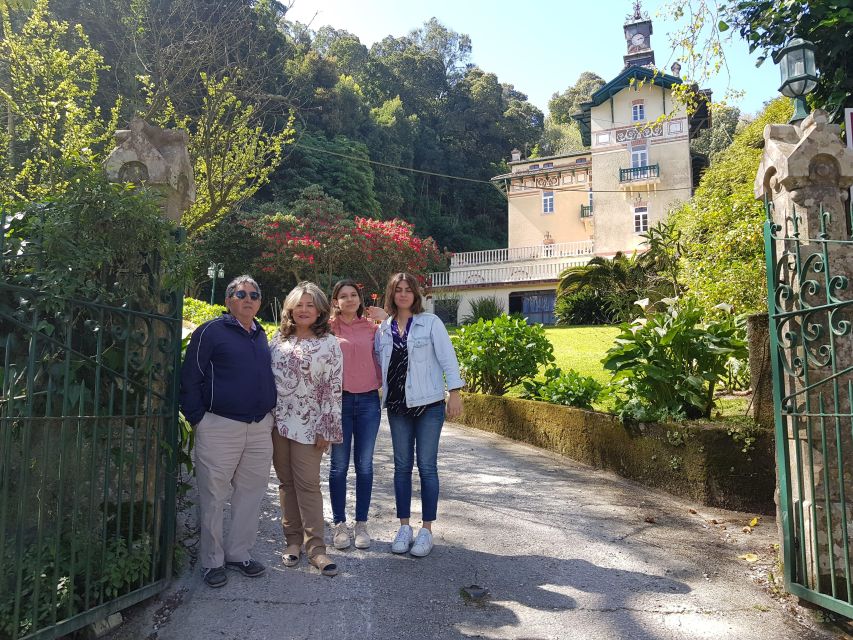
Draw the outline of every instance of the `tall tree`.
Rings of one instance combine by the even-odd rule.
[[[583,71],[575,83],[562,92],[554,93],[548,103],[549,114],[553,122],[557,124],[568,124],[572,122],[571,115],[579,111],[581,103],[590,100],[592,94],[605,84],[604,79],[591,71]]]
[[[761,115],[735,135],[733,143],[719,154],[703,175],[694,197],[671,214],[671,220],[682,235],[681,281],[706,310],[722,303],[731,304],[739,312],[757,312],[765,309],[767,304],[762,226],[766,218],[763,204],[754,197],[753,184],[764,146],[763,131],[766,125],[786,122],[790,117],[793,107],[788,99],[780,97],[769,104]]]
[[[732,143],[740,122],[741,111],[739,108],[721,105],[714,109],[711,127],[700,132],[699,136],[691,141],[691,150],[706,155],[711,162]]]
[[[815,43],[815,61],[820,71],[818,83],[812,97],[815,104],[837,114],[844,108],[853,108],[853,74],[850,69],[853,58],[853,3],[849,0],[822,0],[818,2],[805,0],[789,0],[781,3],[770,0],[733,0],[722,3],[724,11],[741,36],[749,43],[750,51],[762,51],[761,61],[783,48],[791,38],[792,34]]]

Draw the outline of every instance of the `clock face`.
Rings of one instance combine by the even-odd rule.
[[[645,42],[645,36],[641,33],[637,33],[632,36],[631,41],[632,45],[639,46],[643,45]]]

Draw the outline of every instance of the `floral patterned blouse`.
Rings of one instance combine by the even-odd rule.
[[[284,339],[277,331],[270,342],[271,361],[277,392],[277,400],[274,412],[276,428],[283,437],[305,444],[314,444],[317,435],[332,443],[342,443],[341,404],[342,400],[343,357],[337,338],[330,333],[320,338],[298,339],[292,335]]]

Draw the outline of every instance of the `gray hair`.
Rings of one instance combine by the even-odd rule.
[[[261,289],[255,280],[251,276],[244,274],[233,279],[226,287],[225,297],[229,298],[233,296],[238,286],[242,284],[248,284],[254,287],[257,292],[262,296]]]

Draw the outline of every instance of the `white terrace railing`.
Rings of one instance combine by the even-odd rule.
[[[546,258],[555,258],[588,255],[593,255],[593,240],[558,243],[547,245],[539,245],[457,253],[452,256],[450,262],[451,268],[534,260]]]
[[[585,265],[592,256],[588,256],[575,259],[540,263],[520,264],[432,273],[429,277],[432,288],[456,286],[508,283],[517,282],[521,283],[548,280],[557,280],[561,272],[569,267]]]

